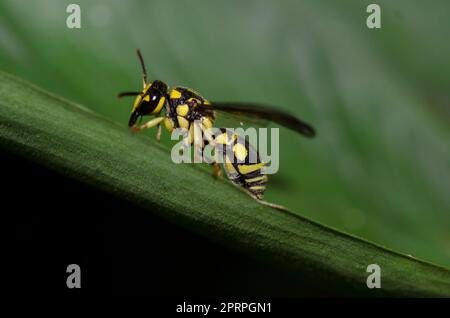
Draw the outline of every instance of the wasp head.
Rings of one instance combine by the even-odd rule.
[[[133,127],[139,118],[146,115],[155,115],[160,113],[165,105],[167,92],[168,89],[166,84],[157,80],[153,82],[146,84],[144,90],[136,96],[132,109],[130,118],[128,124],[129,127]]]
[[[159,114],[165,105],[168,88],[166,84],[161,81],[157,80],[150,82],[147,81],[147,73],[144,61],[141,54],[140,50],[137,50],[137,53],[141,67],[144,87],[142,92],[124,92],[119,94],[118,97],[131,96],[136,96],[132,109],[128,125],[130,128],[134,126],[138,119],[146,115],[155,115]]]

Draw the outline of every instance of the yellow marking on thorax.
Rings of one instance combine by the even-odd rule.
[[[244,161],[248,154],[248,152],[244,145],[237,143],[239,144],[234,145],[233,147],[233,151],[236,158],[241,161]]]
[[[201,104],[200,100],[198,98],[192,97],[190,98],[186,101],[191,102],[195,102],[197,104]]]
[[[264,163],[262,161],[261,163],[248,165],[238,165],[238,169],[240,173],[245,175],[260,169],[264,166]]]
[[[170,99],[177,99],[181,97],[182,96],[181,92],[175,89],[172,89],[170,93]]]
[[[178,105],[176,109],[177,115],[184,117],[188,114],[189,110],[189,106],[185,104],[181,104],[183,105]]]

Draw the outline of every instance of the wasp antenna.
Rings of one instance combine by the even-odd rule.
[[[118,94],[117,97],[120,98],[130,96],[136,96],[140,94],[140,92],[122,92]]]
[[[147,73],[144,61],[141,53],[139,49],[137,49],[137,53],[141,66],[143,74],[143,81],[144,89],[147,83]]]

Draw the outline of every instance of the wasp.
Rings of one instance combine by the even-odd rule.
[[[127,96],[134,96],[135,98],[128,123],[130,129],[137,132],[146,129],[156,127],[157,131],[156,137],[159,142],[163,124],[170,134],[175,128],[182,128],[185,133],[184,140],[187,147],[193,144],[194,138],[194,129],[198,127],[202,132],[206,132],[213,127],[217,116],[231,114],[238,118],[251,117],[274,122],[282,125],[307,137],[315,137],[315,129],[309,124],[291,115],[269,107],[255,104],[239,103],[210,102],[190,88],[180,87],[169,88],[167,84],[159,80],[149,82],[144,61],[141,53],[138,48],[137,53],[142,72],[143,91],[129,91],[118,94],[119,98]],[[206,142],[201,144],[201,148],[208,144],[217,146],[223,151],[217,151],[216,156],[222,156],[222,163],[227,176],[234,184],[243,187],[254,199],[261,200],[268,180],[267,176],[262,170],[265,164],[261,159],[257,151],[249,144],[247,140],[226,128],[219,128],[214,135],[209,135]],[[217,160],[212,163],[215,176],[220,176],[222,172]],[[154,117],[142,125],[135,124],[143,117],[148,115]],[[251,162],[248,158],[254,158]],[[229,153],[233,154],[230,159]]]

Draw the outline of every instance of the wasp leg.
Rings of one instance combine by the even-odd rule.
[[[213,177],[218,178],[220,178],[222,175],[222,170],[219,163],[215,162],[213,164],[212,162],[213,170]]]
[[[193,143],[194,143],[194,162],[196,163],[200,163],[204,161],[202,161],[203,155],[204,142],[203,139],[202,128],[198,121],[193,121],[195,122],[191,125],[189,133],[191,134]]]
[[[214,148],[214,151],[213,158],[208,159],[212,161],[209,163],[212,165],[213,169],[213,177],[215,178],[219,178],[221,177],[223,172],[220,166],[219,155],[217,149],[217,145],[214,139],[214,138],[207,129],[202,129],[205,134],[206,142]]]
[[[213,171],[213,177],[215,178],[219,178],[221,177],[223,172],[220,165],[219,154],[216,147],[214,140],[212,140],[208,141],[208,143],[215,148],[213,148],[214,152],[211,159],[211,157],[207,157],[209,158],[207,162],[211,165],[212,165]]]
[[[157,124],[157,131],[156,138],[159,143],[160,141],[162,131],[162,127],[161,124]]]
[[[192,129],[188,129],[190,130],[183,130],[183,148],[187,148],[190,147],[193,141],[193,133]]]
[[[160,125],[160,124],[164,119],[166,117],[156,117],[147,122],[139,127],[133,126],[131,129],[134,131],[140,131],[144,129],[151,128]]]

